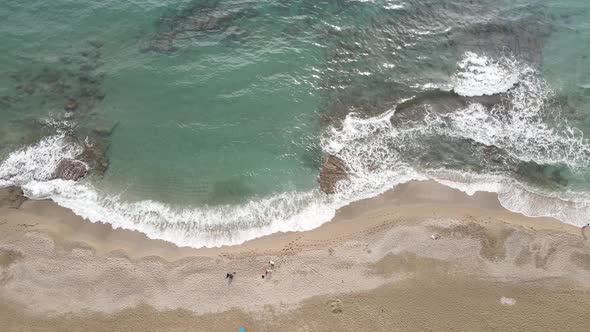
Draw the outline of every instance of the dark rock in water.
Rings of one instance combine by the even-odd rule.
[[[96,136],[100,139],[101,138],[106,138],[112,135],[115,130],[118,126],[118,122],[113,125],[106,124],[102,125],[97,125],[92,131],[92,136]]]
[[[411,121],[421,121],[428,112],[439,114],[448,114],[462,109],[467,106],[467,100],[464,98],[452,92],[437,90],[422,93],[413,98],[403,102],[396,106],[395,120],[404,122]]]
[[[225,38],[229,40],[237,40],[244,35],[244,31],[238,27],[235,26],[231,26],[226,29],[225,34],[226,35]]]
[[[403,85],[395,82],[373,81],[375,82],[369,82],[367,86],[351,88],[328,97],[322,106],[321,122],[323,126],[332,125],[338,125],[349,113],[353,112],[363,117],[367,117],[376,116],[386,111],[395,105],[397,100],[401,97],[400,92],[404,89]],[[327,82],[326,85],[337,85],[340,83],[335,83]]]
[[[561,190],[568,185],[568,178],[572,177],[571,172],[566,165],[554,165],[538,164],[534,162],[523,162],[518,164],[514,174],[516,178],[526,183],[534,184],[534,185],[553,190]]]
[[[94,99],[99,99],[97,95],[101,92],[95,88],[91,87],[82,87],[79,92],[80,96],[91,100]]]
[[[10,96],[5,95],[0,98],[0,107],[10,107],[12,104],[17,102],[18,100],[17,98]]]
[[[24,195],[20,187],[11,186],[9,187],[0,189],[0,207],[7,207],[16,209],[20,207],[24,201],[28,200]]]
[[[395,107],[395,116],[391,119],[395,125],[415,121],[421,121],[428,113],[443,114],[449,114],[463,109],[471,103],[478,103],[489,109],[503,101],[505,94],[499,94],[488,96],[464,97],[452,91],[436,90],[424,91],[405,101],[396,105],[397,101],[401,98],[394,90],[402,90],[395,84],[389,83],[389,87],[376,92],[377,88],[363,94],[353,89],[349,90],[347,94],[341,94],[331,97],[324,106],[321,120],[324,126],[331,125],[337,126],[349,113],[353,112],[362,117],[370,117],[382,114],[386,111]]]
[[[158,53],[167,54],[171,54],[177,51],[178,49],[174,44],[176,37],[176,33],[172,32],[167,33],[162,33],[159,35],[151,42],[149,46],[142,50],[146,52],[151,51]]]
[[[54,172],[53,176],[60,179],[77,181],[85,176],[88,172],[88,166],[83,162],[78,160],[70,159],[62,159],[59,163]]]
[[[27,84],[23,87],[23,91],[30,95],[31,93],[32,95],[35,91],[35,86],[31,84]]]
[[[106,96],[100,87],[104,79],[103,74],[96,70],[103,64],[95,58],[100,53],[98,49],[88,45],[83,49],[74,51],[64,55],[55,57],[60,60],[47,60],[53,57],[50,57],[43,62],[30,64],[10,75],[14,88],[7,91],[9,96],[14,96],[14,100],[0,100],[0,107],[5,107],[15,111],[25,111],[29,109],[62,108],[64,111],[54,123],[42,123],[38,121],[33,123],[28,119],[21,119],[17,125],[28,126],[33,125],[31,132],[27,134],[27,139],[38,138],[40,130],[52,135],[54,130],[69,132],[77,131],[81,121],[88,121],[90,117],[96,117],[91,110]]]
[[[532,19],[513,22],[489,22],[472,25],[463,30],[453,34],[452,38],[456,41],[457,53],[461,54],[467,51],[487,54],[495,56],[500,55],[511,54],[519,58],[524,59],[534,64],[542,63],[543,49],[547,38],[551,32],[549,24],[547,24],[541,16],[536,19]]]
[[[184,41],[201,38],[208,33],[225,33],[227,38],[234,39],[242,35],[243,31],[236,26],[236,22],[256,15],[256,9],[250,6],[245,6],[241,8],[223,8],[218,1],[195,1],[186,8],[177,13],[167,14],[160,18],[155,36],[151,37],[143,51],[149,51],[166,54],[171,54],[178,50],[178,47],[174,44],[179,41]]]
[[[490,110],[495,105],[502,102],[504,94],[499,94],[488,96],[464,97],[459,95],[452,91],[434,90],[430,91],[426,91],[408,100],[403,102],[396,106],[396,112],[393,120],[397,125],[400,121],[404,122],[411,121],[421,121],[428,112],[439,114],[449,114],[464,109],[468,104],[473,103],[481,104]]]
[[[105,43],[99,40],[91,40],[87,42],[89,43],[88,44],[95,48],[101,48],[104,44]]]
[[[74,99],[69,99],[66,103],[64,107],[64,110],[71,112],[75,111],[78,107],[79,106],[78,102]]]
[[[75,158],[86,164],[88,171],[100,176],[105,174],[109,166],[109,162],[107,154],[110,144],[110,137],[113,133],[117,125],[109,122],[102,122],[98,119],[95,119],[93,127],[84,127],[80,126],[73,130],[71,134],[72,143],[83,147],[82,153]]]
[[[108,148],[108,145],[98,142],[92,143],[88,142],[85,144],[85,148],[82,154],[80,155],[80,159],[84,161],[85,165],[93,170],[97,174],[101,176],[105,174],[108,168],[109,164],[108,160],[106,156],[106,152]]]
[[[335,193],[336,185],[339,181],[348,179],[348,172],[347,168],[345,164],[340,158],[333,155],[327,155],[323,160],[318,181],[320,185],[320,189],[327,194],[331,194]]]

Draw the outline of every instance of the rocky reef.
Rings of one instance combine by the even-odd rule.
[[[73,159],[62,159],[57,166],[54,172],[53,177],[65,180],[71,180],[76,181],[84,177],[88,172],[88,165],[81,161]]]
[[[467,27],[466,29],[453,32],[450,37],[450,45],[456,50],[456,54],[462,54],[467,51],[481,54],[496,55],[507,55],[512,56],[533,64],[541,64],[543,59],[543,49],[551,31],[550,25],[546,21],[545,15],[541,13],[533,20],[524,20],[509,23],[507,22],[490,22],[475,24]]]
[[[102,43],[95,41],[85,43],[81,50],[65,52],[56,58],[60,59],[55,62],[32,63],[24,69],[9,74],[13,83],[13,90],[8,90],[7,94],[1,97],[3,108],[18,109],[36,107],[48,109],[59,109],[64,110],[69,118],[77,116],[92,109],[96,104],[104,99],[106,95],[102,88],[102,83],[105,75],[99,71],[102,64]]]
[[[443,9],[437,4],[408,5],[397,14],[374,16],[367,25],[349,26],[343,29],[325,29],[322,42],[325,47],[325,63],[319,85],[322,91],[321,126],[339,129],[348,114],[354,113],[361,118],[375,117],[395,108],[390,124],[401,131],[423,126],[429,116],[444,116],[464,109],[473,103],[480,104],[491,113],[498,104],[509,110],[511,101],[507,93],[503,92],[482,96],[465,97],[453,92],[452,74],[458,69],[445,64],[439,58],[449,58],[449,64],[459,61],[467,51],[495,58],[509,57],[526,63],[534,67],[542,63],[544,46],[552,28],[541,5],[530,8],[517,20],[497,16],[484,21],[475,20],[457,25],[444,16],[456,6],[458,13],[465,9],[458,4],[449,4]],[[426,167],[445,167],[451,169],[466,169],[477,172],[484,168],[488,171],[516,174],[526,173],[522,168],[531,169],[530,165],[524,166],[504,149],[494,146],[488,146],[467,138],[457,137],[443,137],[435,133],[426,133],[401,141],[390,141],[385,148],[400,156],[404,163]],[[346,164],[335,156],[324,155],[319,178],[321,190],[333,194],[337,182],[347,177]],[[548,180],[553,185],[561,185],[563,178],[558,172],[542,169],[535,172],[540,175],[538,179],[527,178],[522,180],[537,183]],[[472,10],[487,10],[479,4],[471,2]],[[431,22],[446,22],[443,27]],[[411,82],[406,77],[413,77]]]
[[[96,40],[84,42],[80,47],[55,56],[57,60],[52,62],[33,62],[25,68],[17,70],[9,74],[14,88],[5,90],[7,94],[0,98],[0,108],[16,112],[37,109],[47,110],[47,116],[37,116],[22,119],[18,125],[23,127],[23,138],[18,144],[26,145],[34,143],[43,137],[59,133],[64,134],[71,143],[83,147],[83,152],[75,159],[63,159],[55,169],[53,177],[77,181],[91,172],[100,176],[104,174],[108,167],[107,153],[109,145],[109,138],[116,126],[104,123],[96,107],[106,96],[102,86],[105,74],[101,72],[103,43]]]
[[[332,194],[336,192],[336,186],[338,182],[348,179],[348,170],[344,162],[339,157],[332,155],[327,154],[324,158],[320,170],[320,174],[318,180],[320,187],[321,191],[327,194]]]
[[[222,34],[229,39],[235,40],[245,33],[237,24],[240,20],[252,17],[257,14],[255,8],[247,5],[243,6],[238,5],[230,7],[225,7],[221,6],[220,1],[195,1],[179,12],[169,13],[161,17],[157,23],[154,35],[150,37],[146,45],[143,46],[142,50],[165,54],[171,54],[177,51],[181,42],[201,38],[207,33],[214,32]]]

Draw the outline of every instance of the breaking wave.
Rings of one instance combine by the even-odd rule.
[[[45,138],[35,145],[13,152],[0,166],[0,186],[16,185],[21,186],[26,196],[33,199],[51,199],[60,205],[93,222],[107,222],[114,227],[139,231],[151,238],[165,240],[181,246],[208,247],[236,244],[258,237],[276,232],[297,231],[309,230],[332,218],[335,210],[330,201],[318,191],[284,193],[272,197],[251,201],[242,205],[192,208],[175,208],[162,203],[148,200],[136,202],[126,202],[118,195],[102,193],[88,181],[77,182],[58,179],[51,179],[53,171],[62,158],[74,158],[82,151],[81,147],[67,141],[66,137],[61,134]]]
[[[517,180],[509,170],[486,169],[479,171],[434,167],[422,161],[430,154],[435,154],[436,147],[429,148],[424,145],[446,140],[450,144],[459,140],[468,141],[471,146],[495,147],[516,162],[531,162],[541,165],[567,166],[574,174],[590,166],[590,143],[579,130],[560,120],[560,109],[552,104],[553,93],[545,81],[539,78],[533,68],[509,58],[493,61],[485,56],[467,53],[459,65],[457,77],[463,79],[455,90],[469,96],[502,93],[502,101],[491,107],[475,102],[468,103],[466,107],[449,113],[430,112],[429,105],[424,105],[423,119],[403,125],[396,124],[394,120],[397,112],[393,109],[378,117],[368,118],[352,113],[344,121],[341,129],[332,128],[323,139],[323,145],[326,151],[342,159],[351,171],[351,182],[340,184],[340,191],[348,193],[378,192],[391,187],[401,175],[418,180],[430,179],[472,195],[476,191],[496,192],[504,208],[530,216],[549,216],[574,225],[585,225],[590,211],[590,196],[584,192],[575,192],[568,189],[550,190]],[[471,83],[480,84],[477,91],[460,90]],[[474,148],[463,152],[468,155],[476,153]],[[419,162],[411,156],[422,154]],[[549,125],[546,119],[552,119],[555,124]],[[485,84],[487,78],[490,86]]]
[[[161,239],[174,243],[179,246],[202,247],[212,247],[239,244],[252,239],[277,232],[300,231],[310,230],[319,226],[333,217],[337,209],[351,202],[351,195],[339,195],[329,197],[317,190],[302,192],[286,192],[270,197],[250,201],[244,204],[191,208],[177,208],[155,201],[126,202],[118,195],[102,193],[88,181],[77,182],[51,178],[52,173],[62,157],[75,158],[81,151],[81,147],[69,142],[62,134],[45,138],[35,145],[13,152],[0,166],[0,186],[20,185],[26,196],[33,199],[50,199],[92,222],[106,222],[114,227],[139,231],[154,239]]]
[[[488,58],[469,53],[459,64],[455,92],[467,96],[502,93],[505,101],[490,108],[479,103],[470,103],[464,108],[445,114],[430,112],[426,104],[423,119],[402,125],[395,125],[396,110],[392,109],[377,117],[365,118],[353,113],[347,116],[340,127],[327,128],[320,140],[324,152],[340,157],[349,168],[351,180],[338,183],[336,195],[328,196],[317,190],[281,193],[273,196],[254,199],[244,204],[180,208],[153,201],[126,202],[120,195],[100,192],[88,179],[80,182],[51,179],[53,170],[62,158],[74,158],[82,152],[82,147],[68,141],[64,135],[46,137],[36,144],[13,152],[0,165],[0,186],[19,185],[28,197],[35,199],[50,199],[92,222],[107,222],[114,227],[140,231],[151,238],[166,240],[180,246],[207,247],[238,244],[262,236],[277,232],[310,230],[331,219],[337,209],[353,201],[377,195],[399,184],[413,180],[434,180],[472,195],[476,191],[496,192],[504,208],[530,216],[550,216],[574,225],[583,225],[590,210],[590,199],[587,194],[565,190],[547,191],[517,180],[508,172],[490,170],[481,172],[423,165],[408,157],[425,148],[419,144],[429,137],[440,140],[458,138],[487,146],[495,146],[517,161],[565,165],[574,171],[589,166],[590,144],[580,131],[561,121],[550,127],[544,120],[548,114],[557,119],[560,115],[548,105],[552,94],[546,83],[537,77],[534,69],[511,60],[493,61]],[[515,69],[514,74],[509,74],[507,68]]]

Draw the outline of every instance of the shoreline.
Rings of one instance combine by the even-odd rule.
[[[168,327],[180,329],[188,322],[197,322],[202,329],[208,329],[210,320],[236,324],[242,321],[253,330],[274,330],[282,322],[306,318],[300,314],[318,305],[323,309],[306,315],[322,314],[328,325],[316,326],[310,330],[334,329],[334,320],[343,318],[364,321],[366,309],[355,312],[350,308],[376,300],[368,294],[387,294],[382,300],[401,309],[405,304],[395,299],[401,292],[419,302],[425,300],[421,286],[453,285],[439,290],[443,302],[456,297],[448,289],[464,292],[457,280],[463,280],[483,292],[510,288],[534,302],[536,294],[551,297],[564,291],[573,296],[590,294],[590,246],[582,237],[580,228],[549,218],[532,218],[508,211],[501,206],[495,194],[479,192],[471,196],[432,181],[405,183],[379,196],[355,202],[338,210],[333,220],[311,231],[278,233],[251,240],[239,245],[216,248],[181,248],[161,240],[152,240],[139,232],[112,228],[109,224],[91,223],[50,201],[24,201],[18,209],[0,205],[0,280],[0,307],[16,315],[5,316],[17,328],[34,327],[34,322],[42,321],[58,328],[70,324],[75,331],[89,314],[96,321],[109,321],[119,328],[151,330],[149,326],[130,326],[126,314],[166,317],[185,317]],[[278,264],[267,281],[261,277],[271,259]],[[374,322],[376,330],[394,326],[381,319]],[[228,271],[238,272],[230,284],[223,278]],[[478,301],[475,293],[464,294],[467,301]],[[589,296],[578,300],[590,304]],[[229,330],[226,325],[212,330]],[[522,299],[516,298],[516,309]]]
[[[576,235],[583,231],[583,227],[572,225],[550,217],[533,217],[509,210],[502,206],[496,193],[488,192],[477,192],[473,195],[469,195],[460,190],[453,188],[432,180],[413,180],[401,184],[376,196],[355,201],[338,209],[332,219],[311,230],[301,231],[277,232],[252,239],[236,245],[225,245],[217,247],[197,247],[179,246],[169,241],[151,238],[139,231],[120,228],[113,228],[111,224],[104,222],[94,222],[77,215],[69,209],[61,206],[49,199],[41,200],[24,199],[18,211],[33,215],[46,215],[49,219],[60,218],[59,223],[51,223],[44,219],[37,219],[37,224],[44,230],[80,242],[85,242],[95,249],[100,249],[104,252],[121,249],[135,257],[155,255],[170,257],[171,259],[197,255],[216,255],[222,251],[232,251],[238,249],[264,247],[270,243],[283,242],[300,234],[309,234],[326,231],[339,233],[343,231],[337,224],[344,223],[369,212],[373,213],[388,209],[383,206],[388,203],[408,212],[414,207],[423,205],[430,209],[438,208],[452,214],[451,208],[459,207],[476,214],[481,210],[494,215],[505,215],[512,223],[522,226],[531,227],[537,230],[546,229],[563,231]],[[5,193],[6,188],[0,188],[0,194]],[[362,227],[362,225],[353,225],[352,227]],[[1,209],[0,214],[6,214]]]

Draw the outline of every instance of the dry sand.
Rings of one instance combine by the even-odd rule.
[[[137,232],[111,229],[108,225],[87,222],[49,201],[16,202],[0,198],[0,270],[0,331],[83,331],[236,331],[240,325],[250,331],[336,331],[547,330],[590,331],[590,245],[582,238],[580,229],[545,218],[528,218],[502,209],[495,195],[482,193],[471,196],[431,182],[411,182],[375,198],[355,203],[340,210],[332,221],[310,232],[275,234],[237,246],[212,249],[178,248],[166,242],[151,240]],[[276,266],[270,278],[260,278],[272,258]],[[234,270],[237,275],[230,284],[224,275]]]

